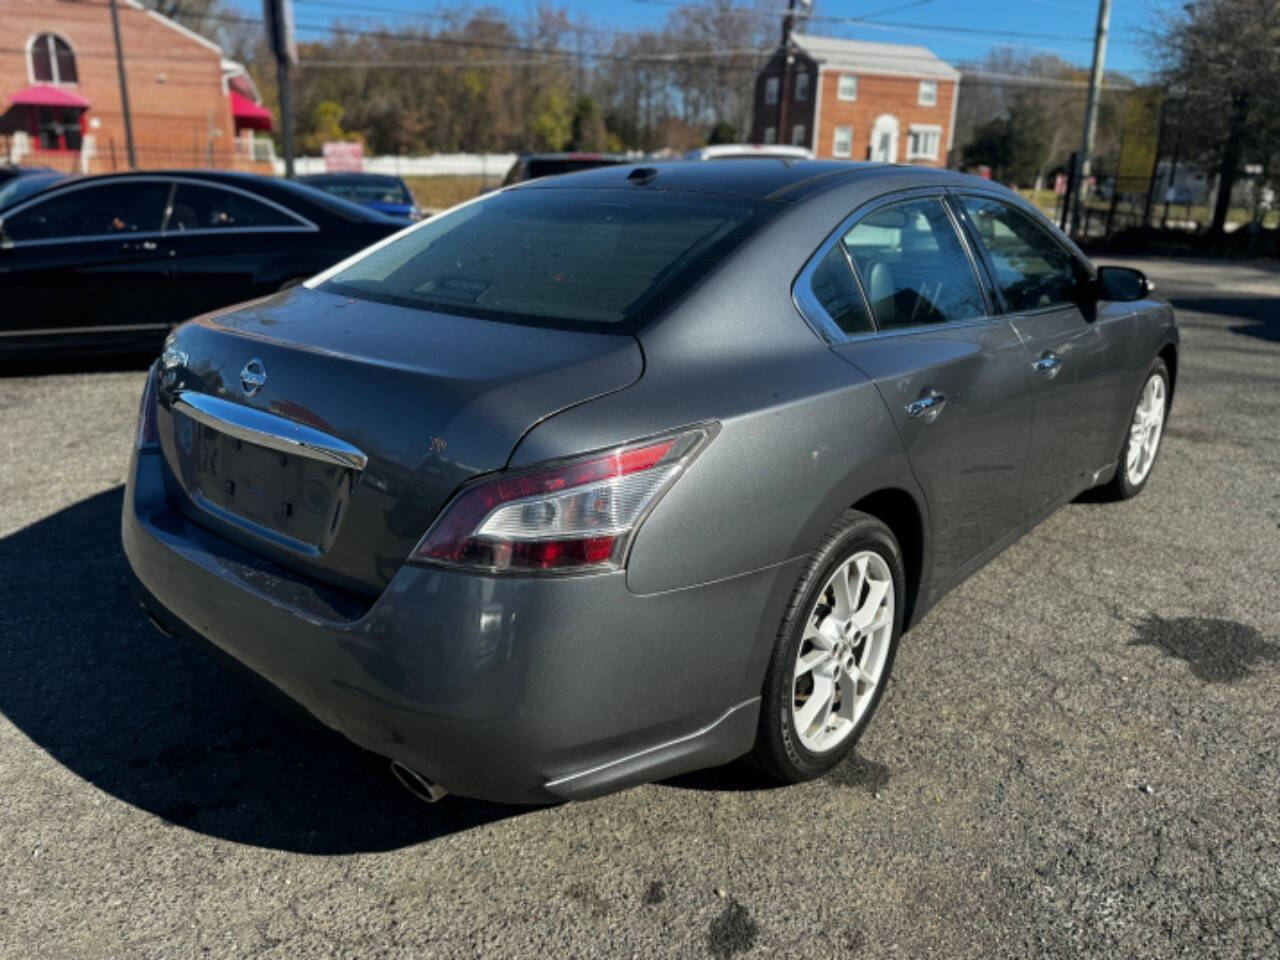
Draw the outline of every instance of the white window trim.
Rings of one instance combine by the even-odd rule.
[[[777,104],[779,100],[780,78],[776,76],[770,76],[765,78],[764,100],[765,105],[772,106]]]
[[[775,126],[766,126],[763,132],[762,139],[765,144],[773,144],[777,142],[777,131]]]
[[[796,102],[808,102],[810,91],[812,84],[812,78],[808,71],[798,71],[796,75],[796,81],[794,89],[794,98]],[[801,96],[802,89],[801,78],[804,78],[803,89],[803,96]]]
[[[842,102],[857,102],[858,75],[854,73],[843,72],[838,75],[837,86],[837,99]],[[852,81],[853,89],[853,96],[845,96],[842,88],[843,84],[846,79]]]
[[[939,93],[939,85],[937,80],[922,79],[919,84],[918,91],[918,106],[936,107]],[[925,89],[932,89],[932,95],[931,99],[927,99],[925,93]]]
[[[941,141],[942,129],[941,125],[931,124],[910,124],[908,130],[907,149],[908,159],[923,159],[934,160],[938,159],[941,149]],[[916,152],[912,146],[912,134],[933,134],[934,149],[932,153]]]
[[[833,127],[832,150],[832,156],[838,158],[852,158],[853,133],[853,128],[850,124]],[[839,141],[842,131],[848,131],[848,149],[842,153],[837,146]]]
[[[69,87],[78,87],[78,81],[67,82],[56,79],[48,81],[39,81],[35,78],[33,54],[36,41],[43,36],[52,36],[65,43],[71,51],[76,68],[78,79],[79,65],[79,53],[75,46],[68,37],[54,30],[42,30],[29,36],[26,45],[26,61],[29,85],[34,85],[42,83],[49,83],[56,86]],[[58,72],[55,53],[51,60],[51,71],[55,76]]]
[[[806,147],[808,146],[807,135],[807,125],[803,123],[793,125],[789,145]],[[797,133],[799,133],[799,140],[797,140]]]

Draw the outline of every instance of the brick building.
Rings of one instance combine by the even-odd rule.
[[[780,142],[809,147],[818,157],[910,163],[944,167],[952,145],[959,72],[924,47],[875,43],[792,33],[788,42],[775,53],[757,76],[751,141],[758,143]]]
[[[0,160],[81,172],[101,172],[127,168],[126,140],[110,9],[108,0],[0,0]],[[224,57],[219,46],[132,0],[118,0],[118,12],[138,167],[216,167],[271,171],[272,142],[254,138],[254,131],[271,129],[271,119],[243,66]]]

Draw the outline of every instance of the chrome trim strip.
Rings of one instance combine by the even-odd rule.
[[[610,768],[636,760],[654,752],[659,751],[693,740],[710,732],[725,721],[736,712],[749,707],[760,701],[758,695],[731,707],[711,723],[689,734],[587,769],[547,781],[544,786],[548,789],[599,773]]]
[[[172,408],[213,429],[253,444],[357,470],[363,470],[367,463],[367,455],[358,448],[336,437],[295,421],[240,404],[192,391],[181,391],[172,399]]]
[[[168,329],[173,325],[164,321],[151,323],[85,326],[71,327],[23,329],[8,331],[0,331],[0,337],[11,337],[33,335],[41,335],[80,334],[102,332],[118,332],[160,329]]]

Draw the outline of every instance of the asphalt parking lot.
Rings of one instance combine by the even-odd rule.
[[[353,956],[1276,957],[1280,952],[1280,269],[1270,266],[1138,261],[1179,309],[1184,353],[1166,442],[1147,491],[1129,504],[1072,503],[948,597],[904,642],[885,701],[855,757],[826,781],[776,790],[735,766],[632,790],[590,803],[526,810],[451,799],[427,807],[396,785],[382,763],[326,736],[300,729],[255,701],[201,655],[155,632],[128,597],[117,524],[142,372],[104,372],[0,378],[0,956],[15,957]]]

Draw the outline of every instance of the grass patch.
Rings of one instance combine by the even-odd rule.
[[[441,210],[475,197],[486,187],[492,188],[500,182],[500,177],[495,175],[485,178],[480,175],[435,175],[431,176],[403,176],[404,180],[413,194],[418,205],[424,209]]]

